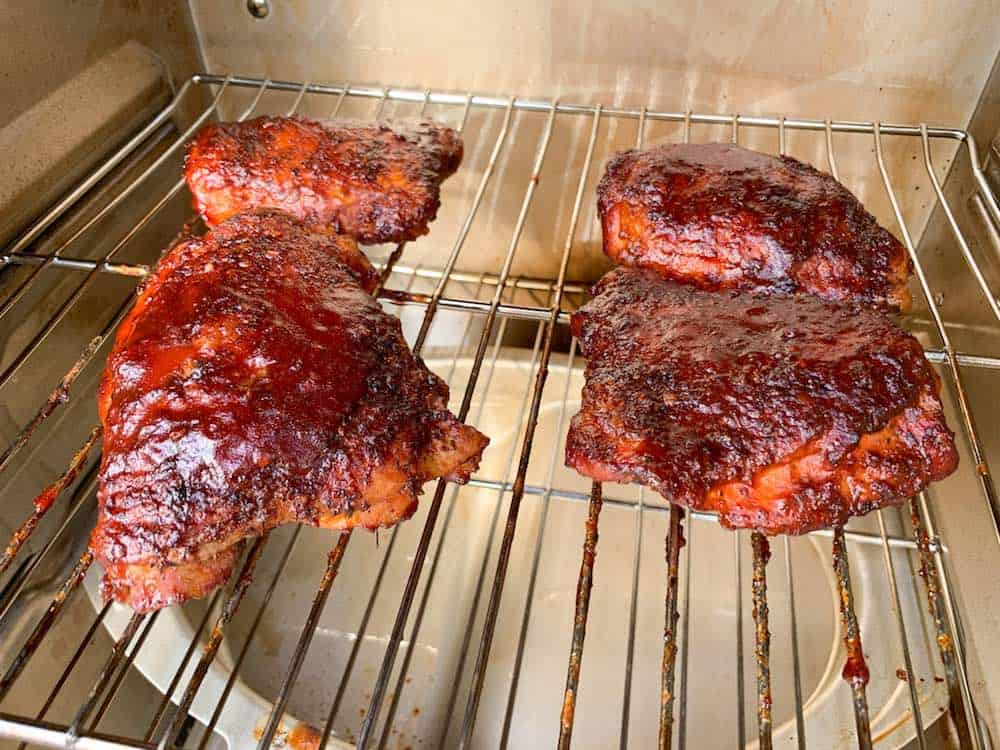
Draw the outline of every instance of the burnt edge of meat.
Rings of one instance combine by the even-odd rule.
[[[669,277],[709,290],[734,288],[756,290],[807,291],[826,299],[867,304],[895,311],[907,311],[912,301],[906,283],[913,267],[905,247],[876,220],[846,187],[830,175],[792,157],[767,155],[729,143],[664,145],[644,150],[629,149],[612,157],[598,187],[598,207],[604,234],[604,252],[618,264],[652,268]],[[699,267],[701,263],[718,266],[709,272]]]
[[[884,314],[869,308],[831,303],[811,296],[736,292],[706,292],[673,282],[650,270],[619,268],[608,273],[594,288],[594,298],[572,317],[572,327],[587,361],[581,411],[573,418],[566,446],[566,465],[600,481],[637,482],[651,487],[669,501],[696,509],[721,510],[720,519],[729,525],[759,528],[767,533],[801,533],[832,525],[903,498],[952,473],[958,462],[957,453],[938,398],[940,384],[919,343]],[[727,513],[711,502],[711,491],[734,482],[751,483],[756,475],[813,446],[821,447],[826,466],[839,474],[787,499],[780,519]],[[857,466],[855,448],[890,424],[902,425],[882,463]]]

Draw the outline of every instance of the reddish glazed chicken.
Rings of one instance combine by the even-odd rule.
[[[598,189],[598,206],[603,228],[604,252],[618,264],[655,269],[667,277],[711,290],[738,288],[805,291],[829,300],[854,301],[894,310],[907,310],[912,302],[906,284],[912,268],[906,250],[837,179],[792,158],[771,156],[729,144],[681,144],[623,152],[612,159]]]
[[[104,593],[143,612],[207,593],[227,580],[245,539],[288,521],[335,529],[387,527],[413,514],[423,483],[438,476],[465,483],[488,441],[480,432],[457,421],[447,408],[448,387],[408,350],[399,325],[369,294],[377,277],[353,241],[327,230],[308,229],[287,213],[259,212],[237,216],[202,237],[182,239],[167,252],[142,290],[135,307],[120,328],[100,386],[99,408],[105,436],[99,495],[99,517],[90,546],[105,568]]]
[[[725,526],[795,534],[844,523],[849,517],[900,501],[953,472],[958,460],[952,434],[945,423],[939,398],[940,384],[917,341],[883,314],[867,308],[831,303],[809,295],[756,294],[745,292],[707,292],[673,282],[650,270],[620,267],[606,275],[594,289],[595,298],[572,317],[572,327],[588,360],[581,412],[573,418],[567,442],[566,464],[599,481],[636,482],[652,487],[671,503],[717,512]]]
[[[239,213],[258,208],[279,208],[305,221],[326,225],[363,243],[401,242],[425,235],[440,206],[440,183],[457,169],[463,155],[462,139],[453,129],[425,120],[366,123],[348,120],[317,120],[282,117],[262,117],[244,122],[218,123],[205,126],[187,148],[184,173],[198,212],[210,227]]]

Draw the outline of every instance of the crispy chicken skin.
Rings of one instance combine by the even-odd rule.
[[[636,482],[652,487],[671,503],[717,512],[724,526],[797,534],[846,522],[847,518],[902,500],[954,471],[958,460],[952,434],[945,423],[939,398],[940,383],[917,341],[880,311],[828,302],[811,296],[738,292],[707,292],[669,280],[649,269],[619,268],[607,274],[596,286],[594,299],[572,317],[572,328],[588,361],[581,411],[573,419],[567,441],[566,463],[585,475],[601,481]]]
[[[398,319],[386,314],[369,294],[377,278],[354,242],[327,229],[308,228],[287,214],[269,211],[239,215],[201,237],[182,239],[167,252],[140,293],[136,306],[120,327],[99,389],[99,410],[105,437],[99,492],[99,519],[89,544],[105,568],[104,593],[143,612],[209,592],[227,580],[244,539],[286,522],[300,522],[333,529],[386,527],[412,515],[423,483],[438,476],[465,483],[489,440],[447,411],[448,388],[407,349]]]
[[[211,227],[239,213],[256,208],[279,208],[305,221],[324,224],[363,243],[401,242],[425,235],[440,206],[440,183],[457,169],[463,154],[462,140],[455,130],[424,119],[371,123],[346,120],[318,120],[282,117],[262,117],[248,121],[210,124],[202,129],[188,146],[185,161],[185,175],[197,211]]]
[[[831,300],[859,302],[906,312],[912,301],[906,284],[912,267],[904,246],[869,214],[855,196],[834,178],[792,158],[770,156],[734,145],[717,143],[668,145],[620,153],[611,160],[598,188],[598,206],[603,228],[604,252],[618,264],[652,268],[671,278],[711,290],[773,288],[786,291],[803,290]]]

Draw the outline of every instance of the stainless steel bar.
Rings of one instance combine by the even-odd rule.
[[[589,493],[585,493],[566,489],[554,488],[548,490],[543,486],[525,484],[524,493],[531,495],[544,495],[547,491],[554,497],[582,503],[589,503]],[[881,546],[881,539],[878,534],[860,531],[844,530],[845,538],[855,543]],[[470,486],[509,490],[513,487],[513,483],[474,476],[469,482]],[[638,506],[638,501],[615,497],[604,494],[602,502],[606,505],[634,509]],[[912,539],[889,535],[890,547],[917,550],[917,543]],[[700,521],[718,523],[717,515],[710,512],[686,509],[687,517]],[[669,513],[669,506],[645,504],[645,511],[653,513]],[[834,532],[830,529],[820,529],[808,532],[809,536],[832,538]],[[947,546],[941,548],[947,552]]]
[[[136,178],[62,243],[50,258],[58,256],[62,251],[119,205],[140,185],[173,154],[180,145],[215,112],[219,101],[229,84],[224,82],[211,104],[177,140]],[[0,305],[0,320],[4,317],[20,300],[44,269],[51,265],[50,259],[35,268],[27,278]],[[109,262],[117,248],[99,259],[99,263]],[[97,275],[96,268],[89,273]],[[6,377],[0,379],[6,381]]]
[[[626,646],[625,672],[622,697],[622,706],[619,739],[619,747],[623,750],[627,749],[630,722],[633,669],[638,608],[639,575],[642,550],[642,538],[645,501],[644,503],[645,488],[640,486],[638,503],[635,511],[633,556],[630,592],[629,621]]]
[[[735,579],[735,594],[736,598],[735,613],[736,641],[737,709],[737,725],[738,747],[742,749],[746,746],[746,731],[744,710],[745,702],[743,629],[742,575],[741,530],[733,531],[734,541]]]
[[[788,536],[784,535],[783,539],[785,558],[786,585],[788,589],[788,600],[790,623],[790,635],[792,647],[793,677],[793,685],[795,700],[796,728],[796,742],[798,750],[805,750],[806,746],[804,711],[804,698],[801,679],[801,668],[797,622],[797,613],[795,599],[795,588],[792,561],[792,551]]]
[[[681,661],[682,665],[679,691],[678,746],[681,750],[685,750],[687,739],[687,705],[690,641],[689,636],[691,617],[691,577],[694,524],[688,524],[686,528],[685,561],[685,579],[682,616]]]
[[[529,464],[545,383],[547,379],[555,329],[562,304],[565,281],[587,176],[591,163],[599,129],[602,109],[598,106],[593,115],[588,146],[557,278],[550,316],[546,329],[541,362],[536,378],[529,417],[525,429],[518,466],[492,588],[465,713],[460,748],[471,742],[506,576]],[[534,191],[538,184],[544,159],[555,121],[556,109],[554,104],[547,122],[544,141],[537,158],[505,266],[508,271]]]
[[[126,655],[117,671],[113,681],[108,689],[102,702],[88,728],[86,733],[92,733],[96,730],[116,696],[135,659],[156,622],[160,613],[156,611],[148,617],[135,645]]]
[[[308,81],[304,81],[301,85],[293,102],[286,112],[286,116],[290,117],[297,111],[308,89]],[[385,97],[383,97],[382,102],[384,102]]]
[[[450,281],[472,284],[476,283],[489,286],[496,286],[500,278],[495,274],[484,272],[465,272],[454,270],[449,275]],[[545,279],[538,277],[510,276],[507,283],[515,283],[522,289],[542,291],[550,291],[554,284],[553,279]],[[394,270],[399,275],[413,275],[423,278],[439,280],[443,275],[443,270],[423,267],[417,268],[397,264]],[[563,289],[567,292],[584,293],[589,292],[589,284],[572,282],[566,282]]]
[[[96,466],[76,494],[77,500],[71,505],[61,523],[52,536],[21,573],[19,581],[15,588],[8,596],[6,601],[0,611],[0,621],[3,621],[27,585],[33,572],[59,542],[63,534],[70,525],[82,507],[87,503],[97,483]]]
[[[515,101],[511,98],[505,111],[501,127],[488,161],[473,199],[472,205],[459,232],[451,252],[432,295],[428,301],[421,327],[414,343],[414,351],[419,352],[422,348],[436,312],[437,307],[474,220],[507,138]],[[497,288],[502,287],[508,280],[502,272],[497,279]]]
[[[31,225],[29,229],[16,239],[6,252],[7,256],[20,252],[33,242],[87,192],[139,147],[151,135],[172,116],[180,102],[191,88],[193,79],[186,80],[168,105],[163,109],[145,126],[123,146],[107,159],[43,216]]]
[[[598,535],[598,521],[602,505],[601,501],[602,489],[601,483],[595,481],[592,486],[591,499],[587,520],[580,573],[578,579],[573,631],[563,704],[560,719],[560,728],[557,746],[560,750],[569,750],[575,716],[575,710],[588,616]]]
[[[449,728],[455,699],[459,688],[484,582],[505,492],[501,488],[496,494],[486,545],[482,557],[472,602],[467,613],[457,665],[455,669],[443,727],[441,731],[442,747]],[[410,644],[417,643],[425,609],[434,580],[434,574],[440,551],[444,549],[444,543],[452,516],[449,507],[424,593],[418,606],[409,640]],[[404,655],[379,744],[380,748],[385,748],[403,689],[413,651],[410,647]],[[537,364],[543,335],[543,324],[538,324],[528,373],[534,372]],[[528,408],[531,389],[527,387],[521,399],[516,424],[520,427]],[[503,476],[510,476],[516,454],[516,443],[512,443],[507,459]],[[490,376],[491,381],[499,350],[498,345],[494,352]],[[480,418],[488,389],[480,402]],[[497,335],[497,343],[501,342],[503,336]]]
[[[678,747],[682,750],[686,748],[687,716],[686,712],[688,680],[689,656],[690,593],[691,589],[691,569],[693,526],[689,524],[687,530],[687,540],[685,558],[685,580],[683,614],[683,632],[681,644],[682,669],[680,684],[680,705],[678,727]],[[683,139],[685,143],[690,143],[691,137],[691,113],[688,109],[684,120],[683,133]]]
[[[661,750],[669,750],[672,746],[672,735],[675,693],[674,688],[674,678],[677,650],[677,633],[678,565],[680,549],[683,543],[682,519],[684,512],[678,505],[671,505],[668,515],[668,534],[666,542],[665,558],[667,565],[667,579],[662,657],[661,662],[661,678],[658,746]]]
[[[167,750],[173,746],[186,721],[189,709],[222,642],[225,629],[237,611],[253,579],[253,573],[268,540],[268,533],[266,532],[253,542],[246,556],[233,588],[227,599],[219,616],[216,620],[200,659],[187,685],[172,721],[168,729],[157,745],[158,750]]]
[[[866,694],[866,688],[869,678],[868,668],[865,662],[861,640],[861,633],[855,612],[848,557],[842,527],[837,527],[834,531],[833,546],[833,565],[837,577],[840,597],[840,607],[844,630],[844,642],[847,655],[842,674],[844,679],[851,687],[858,743],[860,750],[871,750],[872,746],[869,713]]]
[[[31,536],[40,522],[61,494],[72,485],[85,465],[94,446],[101,437],[102,433],[100,426],[93,428],[81,447],[77,450],[65,472],[36,496],[32,504],[33,510],[12,536],[0,559],[0,574],[5,572],[24,544]]]
[[[969,268],[984,295],[991,310],[996,318],[1000,321],[1000,306],[971,250],[948,202],[935,172],[930,151],[930,142],[926,130],[926,124],[921,124],[921,130],[924,160],[926,170],[938,199],[939,204],[947,219],[950,227]]]
[[[552,495],[552,490],[559,451],[553,450],[545,486],[541,499],[542,507],[535,542],[524,607],[509,689],[500,744],[501,750],[505,750],[508,744],[522,665],[527,634],[529,627],[544,537]],[[560,406],[556,434],[562,435],[566,417],[569,391],[577,346],[575,337],[571,343],[567,364],[567,375]]]
[[[91,339],[81,354],[33,417],[19,432],[17,437],[0,455],[0,473],[6,468],[9,462],[27,443],[41,424],[61,405],[69,400],[71,387],[81,373],[94,357],[106,338],[124,316],[132,303],[130,298],[122,307],[102,334]]]
[[[359,750],[364,750],[371,739],[399,647],[402,635],[440,510],[446,483],[439,481],[432,499],[401,599],[386,652],[375,683],[368,711],[363,722],[359,739]],[[439,299],[464,242],[508,132],[514,100],[510,99],[501,129],[472,206],[445,267],[445,271],[426,310],[414,347],[415,353],[419,353],[427,336],[436,308],[435,300]],[[459,420],[464,420],[468,413],[489,337],[494,323],[502,292],[510,273],[516,242],[512,242],[507,254],[473,361],[463,399],[457,415]]]
[[[761,750],[770,750],[772,746],[772,704],[770,670],[770,646],[769,613],[767,599],[766,567],[771,555],[769,544],[763,534],[758,531],[752,531],[751,536],[753,555],[752,593],[753,597],[753,617],[755,624],[755,653],[758,733],[758,745]]]
[[[199,643],[201,637],[221,597],[223,589],[219,588],[215,592],[210,600],[202,617],[189,642],[188,647],[170,682],[152,719],[143,740],[147,742],[151,741],[164,717],[177,687]]]
[[[964,139],[969,155],[972,172],[978,188],[980,197],[997,227],[1000,227],[1000,209],[995,195],[981,168],[977,146],[972,134],[967,132]]]
[[[205,750],[223,710],[256,634],[275,589],[281,580],[288,561],[300,535],[302,526],[298,524],[279,561],[276,571],[263,597],[248,631],[247,636],[231,670],[225,686],[217,702],[216,706],[203,734],[198,750]],[[318,747],[324,747],[325,742]]]
[[[926,741],[924,737],[924,729],[916,687],[916,676],[913,669],[906,627],[902,610],[894,565],[891,550],[888,544],[886,528],[883,512],[880,508],[876,513],[880,534],[885,542],[883,546],[883,554],[895,615],[900,636],[910,702],[917,742],[920,750],[926,750]]]
[[[880,173],[907,249],[943,347],[949,361],[952,381],[972,453],[976,470],[992,519],[998,543],[1000,543],[1000,505],[986,456],[983,449],[968,400],[961,374],[950,339],[904,219],[887,171],[883,155],[880,123],[875,122],[874,128],[875,153]]]
[[[32,657],[61,612],[67,600],[77,589],[93,561],[93,554],[88,549],[81,557],[50,603],[46,611],[40,619],[0,681],[0,703],[5,698]]]
[[[125,652],[137,633],[139,628],[148,617],[145,613],[136,612],[132,616],[121,635],[116,641],[96,681],[90,690],[86,698],[74,716],[66,733],[66,743],[69,748],[73,748],[82,733],[84,724],[96,706],[98,700],[105,690],[106,684],[125,656]]]
[[[63,268],[71,270],[84,270],[88,271],[96,269],[102,273],[139,278],[145,277],[149,272],[149,267],[141,264],[103,262],[95,260],[47,254],[10,253],[1,257],[2,265],[24,265],[39,266],[47,264],[54,268]]]
[[[326,604],[332,584],[336,577],[351,536],[351,529],[341,532],[337,543],[328,554],[328,563],[320,586],[315,594],[313,603],[302,630],[266,725],[261,735],[257,746],[258,750],[266,750],[270,747],[305,657]]]
[[[734,115],[646,109],[647,120],[683,122],[688,117],[697,124],[731,124]],[[847,121],[830,121],[834,132],[872,134],[874,126],[873,122]],[[780,118],[752,115],[737,115],[740,127],[778,128]],[[785,128],[796,130],[823,131],[826,121],[817,119],[785,118]],[[515,104],[516,110],[548,113],[554,105],[547,101],[518,98]],[[598,105],[556,103],[555,108],[557,114],[592,115]],[[886,123],[881,125],[882,133],[920,137],[919,125]],[[506,109],[508,98],[499,96],[475,95],[472,101],[473,106],[500,109]],[[935,128],[927,129],[931,137],[964,141],[969,137],[966,131],[958,128]],[[388,99],[402,101],[420,101],[425,91],[414,89],[389,88]],[[432,104],[459,105],[464,104],[464,95],[434,91],[430,97]],[[605,116],[638,120],[641,108],[603,107]],[[347,96],[378,98],[384,89],[379,87],[351,85]],[[343,90],[342,85],[310,84],[308,92],[329,95],[339,95]],[[192,81],[199,84],[219,84],[225,79],[221,76],[210,74],[193,75]],[[261,79],[234,75],[230,85],[248,87],[260,85]],[[269,82],[269,88],[277,90],[297,90],[302,83],[276,80]]]
[[[965,644],[960,632],[957,611],[952,598],[951,586],[933,516],[926,492],[919,493],[919,504],[912,497],[910,503],[911,519],[921,561],[920,570],[927,590],[929,610],[935,623],[936,634],[959,736],[965,746],[980,750],[985,747],[991,747],[981,732],[965,661]]]
[[[0,737],[14,737],[23,739],[32,744],[62,749],[66,747],[66,726],[45,721],[35,720],[0,712]],[[149,746],[126,737],[100,733],[93,736],[82,736],[74,746],[74,750],[121,750],[121,748],[139,748],[143,750],[154,750]]]
[[[56,682],[42,706],[34,718],[39,721],[43,719],[54,702],[88,646],[98,631],[112,605],[109,600],[98,612],[67,665]],[[27,742],[21,742],[17,750],[25,750]]]

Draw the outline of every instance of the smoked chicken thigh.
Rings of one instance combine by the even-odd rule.
[[[227,580],[245,539],[284,523],[299,522],[334,529],[386,527],[412,515],[423,483],[437,477],[467,482],[488,440],[447,411],[448,389],[406,346],[399,323],[369,295],[377,276],[354,242],[327,229],[307,227],[285,213],[269,211],[239,215],[200,237],[183,237],[164,256],[141,291],[134,309],[121,325],[100,386],[99,409],[105,437],[99,494],[99,517],[90,546],[105,568],[104,593],[143,612],[207,593]]]
[[[242,122],[216,123],[204,127],[189,145],[185,159],[185,177],[198,212],[211,227],[239,213],[258,208],[279,208],[305,221],[325,225],[366,244],[412,240],[426,233],[440,206],[440,183],[457,169],[463,154],[462,140],[455,130],[427,120],[403,120],[372,123],[348,120],[319,120],[283,117],[262,117]]]
[[[572,328],[588,361],[581,411],[573,419],[567,441],[566,464],[599,481],[637,482],[651,487],[672,503],[717,512],[724,525],[776,533],[800,533],[844,523],[848,518],[902,500],[954,471],[958,461],[952,433],[945,424],[939,399],[940,384],[919,343],[883,313],[869,308],[832,303],[804,294],[708,292],[672,281],[649,269],[621,268],[609,272],[596,286],[593,299],[572,317]]]
[[[670,278],[710,290],[741,288],[808,292],[830,300],[858,302],[893,310],[908,310],[912,301],[906,285],[912,266],[904,246],[869,214],[855,196],[833,177],[793,158],[771,156],[729,144],[673,144],[621,153],[612,159],[598,189],[598,206],[603,228],[604,251],[616,264],[652,268]]]

